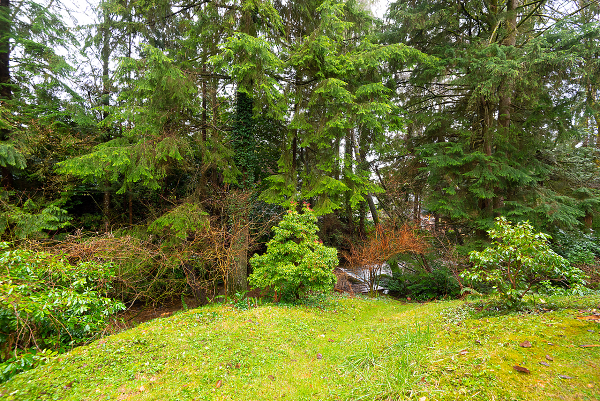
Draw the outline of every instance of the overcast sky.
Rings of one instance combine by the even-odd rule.
[[[88,3],[97,3],[99,0],[63,0],[62,2],[67,9],[71,10],[71,16],[76,19],[76,23],[80,25],[90,24],[91,20],[92,8]],[[387,5],[389,4],[389,0],[373,0],[371,1],[367,0],[371,5],[371,9],[374,15],[380,18],[382,18],[386,10]],[[64,18],[70,23],[71,23],[70,18]]]

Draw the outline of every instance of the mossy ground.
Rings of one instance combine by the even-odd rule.
[[[389,299],[370,299],[332,296],[310,305],[298,306],[265,305],[247,310],[239,310],[230,306],[214,305],[177,314],[169,318],[159,319],[77,349],[46,365],[17,376],[0,387],[0,398],[10,400],[49,399],[84,400],[128,399],[137,400],[405,400],[546,400],[551,399],[600,400],[600,347],[580,347],[584,345],[600,345],[600,324],[576,318],[600,308],[600,297],[558,299],[548,311],[487,316],[461,301],[408,304]],[[514,364],[526,367],[532,373],[526,374],[513,370]],[[530,348],[519,347],[524,340],[532,343]]]

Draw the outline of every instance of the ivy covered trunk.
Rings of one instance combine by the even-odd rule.
[[[233,130],[233,137],[234,159],[236,166],[241,170],[240,186],[245,189],[251,188],[255,180],[255,172],[258,165],[255,155],[256,142],[254,136],[253,103],[249,95],[238,90],[236,100],[236,115]],[[230,219],[232,219],[232,230],[234,230],[232,241],[233,260],[230,268],[227,286],[227,292],[230,296],[247,290],[247,277],[249,230],[248,200],[247,196],[234,197],[230,203]]]

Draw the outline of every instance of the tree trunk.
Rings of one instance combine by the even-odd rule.
[[[130,192],[129,191],[127,195],[128,199],[128,209],[129,225],[132,226],[133,224],[133,194]]]
[[[350,134],[351,136],[351,140],[353,147],[355,156],[358,163],[363,169],[367,170],[367,166],[365,153],[364,149],[359,149],[358,142],[355,137],[353,129]],[[374,222],[375,226],[379,225],[378,213],[373,200],[373,196],[371,193],[367,193],[365,197]],[[362,221],[361,222],[361,230],[365,229],[364,228]],[[363,217],[361,213],[361,220]]]
[[[208,303],[207,295],[205,286],[203,284],[203,280],[198,275],[193,267],[185,263],[182,263],[182,267],[185,275],[187,283],[192,290],[194,297],[200,306]]]
[[[10,23],[10,0],[0,0],[0,15],[6,22],[0,21],[0,107],[5,107],[5,104],[12,99],[12,91],[10,85],[11,78],[9,65],[10,61],[10,44],[9,40],[11,24]],[[10,167],[6,166],[0,167],[0,173],[2,177],[1,185],[8,189],[13,186],[13,177]],[[5,141],[10,138],[10,129],[0,129],[0,141]]]
[[[102,65],[102,88],[101,103],[103,107],[108,107],[110,103],[110,94],[109,71],[110,45],[110,17],[106,7],[103,11],[104,17],[103,15],[104,20],[101,27],[102,35],[102,47],[101,51]],[[103,108],[102,115],[102,119],[106,119],[108,116],[108,110]]]
[[[107,233],[110,231],[110,220],[109,216],[110,208],[110,184],[107,180],[105,183],[105,188],[103,194],[103,212],[104,228],[104,232]]]
[[[0,21],[0,102],[3,102],[12,98],[12,92],[10,86],[10,71],[9,67],[10,57],[10,45],[9,38],[11,25],[9,21],[10,17],[10,0],[0,0],[0,16],[8,22]]]
[[[593,226],[593,215],[591,212],[587,212],[585,216],[584,221],[586,228],[591,230]]]
[[[244,216],[241,217],[241,221],[238,222],[239,226],[233,228],[234,232],[232,240],[232,244],[233,262],[230,268],[227,283],[227,293],[229,297],[241,292],[247,291],[248,287],[247,281],[247,277],[249,234],[248,216],[244,212]]]
[[[348,130],[344,142],[344,170],[349,173],[353,172],[352,160],[353,158],[352,139],[351,130]],[[346,214],[348,221],[348,228],[352,235],[354,232],[354,228],[353,213],[352,206],[350,202],[350,195],[346,193],[345,197],[346,209]],[[348,181],[347,183],[350,187],[351,183],[352,182]]]
[[[512,94],[514,87],[514,82],[506,78],[500,89],[501,98],[500,96],[498,122],[500,127],[508,130],[510,125],[511,117]],[[517,19],[517,14],[516,10],[518,5],[518,0],[507,0],[507,16],[506,25],[507,35],[502,43],[505,46],[514,47],[516,43],[517,29],[516,23]]]

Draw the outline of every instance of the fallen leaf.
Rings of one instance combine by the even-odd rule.
[[[463,350],[462,350],[458,353],[461,355],[465,355],[469,352],[465,349]]]
[[[222,380],[221,380],[217,381],[217,382],[215,386],[216,388],[220,388],[221,387],[223,383]]]
[[[529,341],[525,341],[520,344],[519,343],[520,347],[527,348],[531,348],[532,346],[532,345]]]
[[[546,362],[542,361],[540,362],[539,363],[539,364],[544,366],[549,367],[550,365]]]
[[[516,366],[513,366],[513,369],[519,372],[528,374],[530,373],[529,369],[526,368],[518,365],[514,365]]]
[[[587,386],[589,388],[593,388],[594,386],[594,384],[592,383],[588,383]]]
[[[316,355],[317,359],[322,359],[323,358],[322,354],[319,353]]]
[[[330,342],[336,342],[334,340],[330,338],[330,339],[327,340]]]
[[[272,375],[270,375],[267,377],[273,381],[275,380],[275,377]]]
[[[572,377],[565,375],[557,375],[562,379],[572,379]]]
[[[600,347],[600,344],[588,344],[586,345],[580,345],[580,347],[585,348],[596,347]]]
[[[425,401],[428,399],[424,396],[422,397],[421,398],[420,396],[419,401]]]
[[[239,369],[241,366],[240,362],[239,364],[238,362],[235,366],[236,369]]]
[[[74,383],[74,381],[72,381],[70,382],[65,385],[64,386],[63,388],[67,389],[72,387]]]
[[[549,355],[547,355],[545,356],[546,360],[550,361],[554,361],[553,357]]]
[[[140,385],[139,391],[141,392],[145,391],[145,387],[142,385],[141,387]]]
[[[589,316],[583,316],[577,317],[577,319],[582,320],[587,320],[596,321],[600,322],[600,315],[591,315]]]

